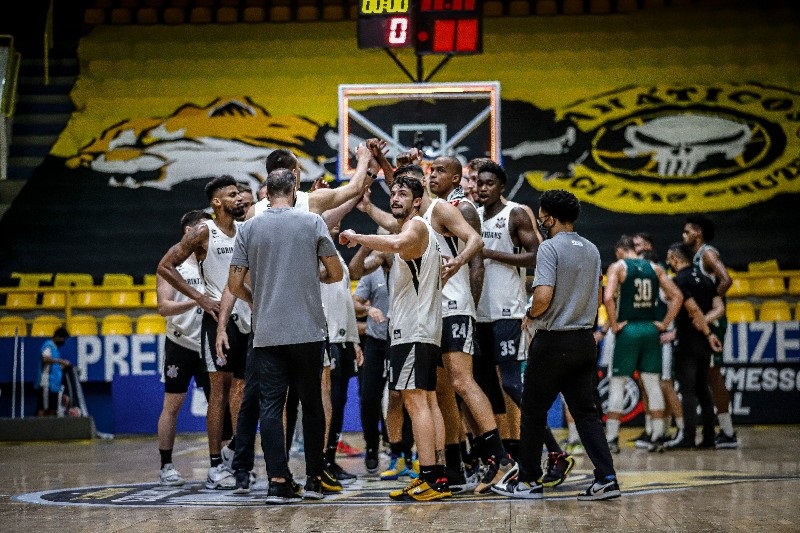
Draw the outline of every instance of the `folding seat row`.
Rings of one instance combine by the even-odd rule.
[[[164,317],[155,313],[147,313],[136,317],[132,317],[122,314],[109,314],[99,319],[91,315],[73,315],[66,326],[72,336],[85,335],[118,335],[145,334],[163,334],[166,330],[166,321]],[[32,320],[28,330],[28,324],[24,317],[15,315],[0,316],[0,337],[29,336],[36,337],[51,337],[55,329],[65,324],[63,318],[53,315],[39,315]]]

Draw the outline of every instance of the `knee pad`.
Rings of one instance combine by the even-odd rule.
[[[641,376],[642,383],[647,394],[648,400],[648,404],[650,411],[662,411],[665,407],[665,403],[662,391],[660,387],[660,376],[655,373],[642,373]]]
[[[608,400],[608,412],[622,413],[624,406],[624,394],[626,377],[612,377],[610,382]]]

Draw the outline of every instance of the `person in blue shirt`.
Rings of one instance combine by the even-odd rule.
[[[55,416],[57,412],[58,395],[62,388],[63,370],[72,366],[68,360],[61,358],[59,348],[64,345],[69,334],[67,329],[63,325],[54,331],[52,338],[44,342],[41,349],[41,361],[38,377],[34,385],[40,392],[37,397],[37,416]]]

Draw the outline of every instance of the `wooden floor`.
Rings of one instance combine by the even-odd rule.
[[[589,483],[591,465],[583,455],[565,485],[546,492],[544,501],[513,501],[496,497],[457,497],[441,503],[397,504],[387,498],[387,491],[398,484],[364,477],[342,495],[319,502],[277,507],[263,505],[264,461],[258,456],[259,489],[247,496],[235,496],[226,491],[206,491],[202,486],[207,465],[206,441],[203,435],[179,435],[174,462],[190,483],[178,490],[155,486],[159,461],[155,437],[52,443],[0,443],[0,463],[3,481],[0,490],[0,532],[145,531],[191,532],[218,531],[482,531],[742,531],[800,531],[800,427],[795,426],[739,427],[740,450],[683,451],[654,454],[626,447],[615,458],[624,497],[606,502],[578,502],[574,496]],[[342,458],[339,464],[356,473],[364,473],[363,458]],[[292,465],[297,477],[303,473],[302,464],[295,458]],[[352,445],[362,444],[357,435],[345,436]],[[623,439],[633,436],[632,430],[622,432]]]

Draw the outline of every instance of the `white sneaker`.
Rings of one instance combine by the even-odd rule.
[[[510,468],[497,483],[492,486],[492,491],[499,494],[507,495],[508,492],[513,490],[510,484],[517,479],[519,471],[519,466],[517,462],[514,462]],[[495,486],[498,490],[494,490]]]
[[[159,476],[159,483],[163,486],[179,486],[184,485],[185,481],[172,463],[168,463],[161,468]]]
[[[230,490],[234,489],[236,485],[234,473],[231,469],[222,464],[215,467],[209,467],[206,482],[206,488],[211,489]]]
[[[504,496],[520,499],[539,499],[543,498],[543,487],[540,483],[519,481],[518,479],[513,479],[501,487],[498,483],[491,487],[492,492]]]
[[[232,469],[232,463],[235,455],[235,451],[231,449],[226,445],[222,447],[221,452],[222,462],[228,469]]]

